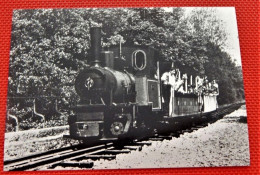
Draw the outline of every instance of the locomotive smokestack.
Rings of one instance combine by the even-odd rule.
[[[96,66],[100,66],[101,61],[100,57],[101,51],[101,27],[94,27],[90,28],[91,44],[91,65]]]

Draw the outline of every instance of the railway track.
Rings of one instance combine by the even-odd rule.
[[[166,134],[156,133],[152,136],[129,142],[126,143],[118,147],[112,142],[105,142],[94,145],[85,146],[80,145],[63,148],[57,150],[49,151],[44,153],[36,154],[22,158],[10,160],[4,162],[4,171],[21,171],[25,170],[29,171],[40,170],[49,170],[53,169],[57,167],[76,167],[86,169],[90,169],[93,167],[95,160],[100,159],[115,159],[117,154],[128,153],[134,150],[142,150],[143,145],[151,145],[153,141],[162,141],[165,139],[170,140],[174,137],[178,137],[182,134],[195,131],[206,126],[210,123],[212,123],[239,108],[243,103],[233,104],[234,105],[220,107],[220,108],[209,116],[204,122],[197,125],[182,129],[177,132],[170,132]]]

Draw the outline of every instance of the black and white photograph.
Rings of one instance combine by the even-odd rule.
[[[250,166],[247,117],[240,50],[235,7],[146,7],[144,8],[91,8],[69,9],[18,9],[13,11],[11,38],[4,152],[4,171],[88,170],[107,169],[169,168],[202,167]]]

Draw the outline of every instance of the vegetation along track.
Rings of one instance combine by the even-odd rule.
[[[243,103],[237,103],[232,105],[224,106],[220,107],[216,112],[212,113],[204,123],[200,123],[200,125],[193,126],[188,128],[183,128],[177,132],[171,133],[173,132],[165,133],[157,133],[151,136],[133,141],[128,142],[124,143],[119,147],[115,146],[112,142],[101,143],[94,145],[84,146],[80,145],[68,147],[42,153],[29,156],[22,158],[10,160],[4,162],[4,170],[7,171],[37,170],[46,169],[52,169],[58,166],[67,167],[92,168],[95,160],[100,159],[115,159],[117,154],[128,153],[132,150],[137,150],[141,151],[143,145],[151,145],[151,141],[161,141],[165,139],[169,140],[173,137],[177,137],[181,134],[187,132],[191,132],[205,126],[209,123],[212,123],[239,108]],[[84,159],[89,159],[93,161],[87,162],[79,162]]]

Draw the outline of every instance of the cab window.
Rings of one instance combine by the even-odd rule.
[[[146,56],[145,52],[141,50],[138,50],[134,52],[133,55],[133,67],[138,70],[143,70],[146,66]]]

